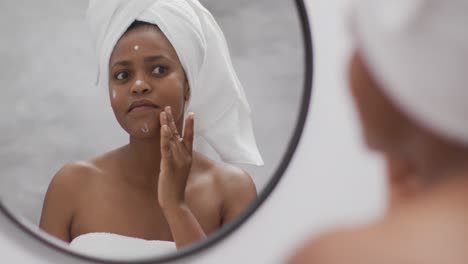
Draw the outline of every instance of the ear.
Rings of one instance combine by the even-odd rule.
[[[184,91],[184,101],[187,102],[190,100],[191,96],[191,91],[190,86],[187,79],[185,80]]]

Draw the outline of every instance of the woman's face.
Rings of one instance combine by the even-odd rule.
[[[115,47],[111,56],[109,67],[109,94],[113,111],[120,125],[133,137],[144,138],[159,135],[160,128],[159,115],[165,106],[171,106],[173,115],[176,121],[180,125],[183,119],[184,106],[190,95],[188,82],[176,52],[164,34],[155,26],[144,25],[132,29],[124,34]]]
[[[351,60],[349,69],[351,90],[357,107],[363,130],[365,140],[368,146],[372,149],[388,153],[401,150],[403,146],[408,126],[408,121],[387,98],[382,92],[377,82],[373,79],[364,62],[358,52],[355,52]]]

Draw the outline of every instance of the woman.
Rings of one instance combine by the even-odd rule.
[[[354,31],[357,47],[350,64],[350,84],[352,93],[358,109],[365,139],[369,148],[386,155],[391,198],[388,211],[382,219],[365,226],[332,232],[310,241],[288,263],[452,263],[468,263],[468,209],[466,205],[468,201],[468,103],[468,78],[466,72],[468,64],[468,33],[466,29],[468,6],[466,1],[449,0],[365,1],[355,4]]]
[[[166,0],[106,1],[90,1],[87,18],[95,37],[99,63],[98,87],[108,89],[112,108],[118,122],[129,135],[128,144],[88,161],[76,162],[64,166],[54,177],[49,186],[43,206],[40,227],[48,233],[66,242],[74,242],[87,237],[94,240],[115,235],[115,239],[138,238],[150,241],[174,241],[177,249],[203,239],[237,217],[256,197],[256,189],[250,176],[240,169],[221,162],[216,162],[193,150],[194,135],[208,143],[224,161],[247,163],[261,165],[262,161],[257,149],[252,131],[249,108],[239,81],[233,70],[223,35],[210,13],[195,0]],[[186,115],[189,109],[194,112]]]

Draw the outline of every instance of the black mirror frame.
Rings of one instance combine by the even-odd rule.
[[[302,135],[308,112],[312,91],[313,69],[313,53],[311,31],[308,15],[304,0],[295,0],[297,10],[301,24],[301,27],[305,52],[304,87],[302,95],[301,108],[295,127],[294,134],[290,140],[287,150],[280,164],[276,170],[272,178],[262,191],[254,203],[253,203],[234,221],[224,226],[218,231],[204,240],[182,249],[176,252],[159,257],[149,259],[132,261],[135,264],[156,264],[168,263],[185,259],[193,255],[209,248],[226,238],[246,222],[267,199],[279,182],[287,168],[293,156]],[[23,223],[2,203],[0,203],[0,211],[22,231],[26,232],[32,237],[48,245],[64,254],[73,256],[84,261],[97,263],[120,264],[129,262],[127,261],[107,260],[84,255],[66,250],[41,236],[32,230]]]

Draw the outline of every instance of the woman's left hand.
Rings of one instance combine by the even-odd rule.
[[[160,115],[161,133],[161,162],[158,189],[158,200],[161,207],[165,210],[176,208],[180,208],[181,206],[185,206],[185,191],[188,177],[191,169],[192,161],[193,142],[194,134],[194,116],[191,112],[186,119],[183,137],[179,134],[170,108],[168,105]]]

